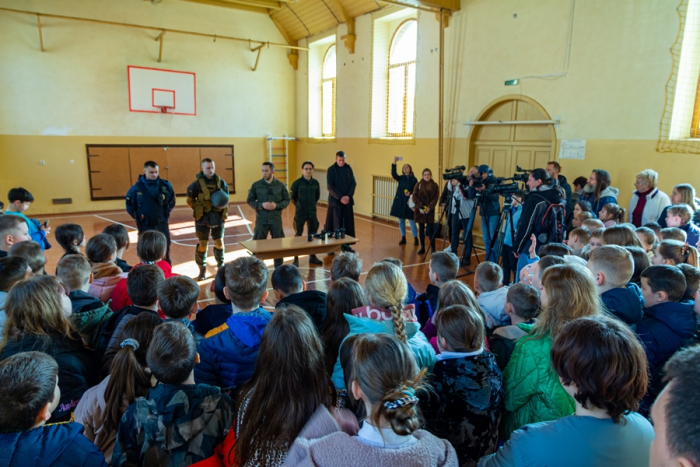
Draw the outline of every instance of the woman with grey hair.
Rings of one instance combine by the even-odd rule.
[[[636,191],[633,192],[629,205],[628,214],[628,222],[632,223],[636,227],[640,227],[650,222],[656,222],[664,209],[671,204],[669,196],[657,188],[658,174],[655,170],[647,169],[637,174],[635,184]]]

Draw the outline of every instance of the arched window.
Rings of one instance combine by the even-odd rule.
[[[326,137],[331,136],[335,136],[335,110],[336,88],[336,47],[334,43],[328,49],[323,60],[322,73],[322,136]]]
[[[416,58],[417,50],[417,22],[414,18],[402,23],[394,33],[389,50],[388,81],[387,109],[388,113],[387,124],[387,132],[390,137],[403,137],[412,136],[414,123]]]

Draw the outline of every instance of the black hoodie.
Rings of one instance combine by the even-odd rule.
[[[622,287],[611,289],[601,294],[601,299],[608,312],[627,324],[633,327],[643,319],[644,313],[644,300],[640,287],[631,282]]]
[[[321,336],[326,314],[326,293],[314,290],[309,290],[298,293],[289,295],[278,302],[276,308],[282,304],[292,304],[300,307],[310,316],[313,321],[316,328]]]
[[[513,250],[518,253],[526,253],[530,246],[530,235],[535,232],[536,223],[541,220],[540,218],[550,204],[561,203],[561,198],[559,192],[553,187],[543,186],[537,191],[531,192],[526,196],[522,212],[513,244]],[[542,245],[538,241],[537,249],[539,250]]]

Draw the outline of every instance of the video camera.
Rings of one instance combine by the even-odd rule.
[[[518,164],[516,167],[516,172],[511,179],[515,181],[523,182],[527,182],[529,175],[532,171],[531,169],[522,169]]]
[[[449,181],[452,180],[462,180],[464,177],[464,172],[467,168],[464,166],[457,166],[450,169],[446,169],[443,175],[443,180]]]
[[[327,240],[328,238],[343,239],[345,238],[345,229],[341,227],[334,231],[330,231],[322,230],[319,234],[309,233],[308,236],[308,242],[312,242],[314,238],[323,240]]]

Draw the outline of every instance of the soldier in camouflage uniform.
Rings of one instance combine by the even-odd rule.
[[[314,168],[314,163],[307,161],[302,164],[302,170],[303,176],[296,180],[291,186],[290,193],[291,203],[295,205],[296,209],[294,220],[294,224],[295,236],[302,236],[305,223],[307,226],[307,234],[317,233],[319,225],[317,217],[316,207],[320,197],[320,186],[318,181],[312,177]],[[309,263],[319,265],[324,263],[314,255],[310,255]],[[298,267],[298,257],[294,257],[294,265]]]
[[[217,208],[212,204],[211,195],[218,191],[223,191],[228,198],[229,190],[225,181],[215,174],[215,164],[210,158],[204,158],[201,165],[202,171],[197,175],[197,179],[187,188],[187,203],[192,208],[195,221],[196,235],[199,242],[195,252],[195,262],[199,267],[199,276],[195,279],[198,281],[206,279],[206,263],[208,247],[208,241],[210,234],[214,241],[214,255],[216,259],[218,268],[223,265],[225,252],[224,241],[224,223],[228,216],[228,204],[221,208]]]
[[[247,198],[247,202],[256,212],[256,219],[253,239],[257,240],[262,239],[266,239],[270,232],[273,238],[284,238],[284,233],[281,215],[281,211],[287,207],[290,202],[290,197],[285,184],[279,181],[274,178],[274,165],[270,162],[264,162],[262,165],[262,172],[263,178],[252,185]],[[277,257],[274,261],[275,267],[281,266],[283,259]]]
[[[159,381],[158,385],[150,389],[146,396],[137,398],[127,409],[121,418],[112,458],[112,465],[166,466],[177,467],[191,465],[214,455],[215,448],[221,444],[232,426],[232,400],[217,387],[204,384],[195,384],[193,368],[199,361],[194,338],[191,333],[182,323],[172,321],[163,323],[155,329],[147,354],[146,359],[153,376]],[[126,339],[121,345],[138,348],[139,343],[133,339]]]

